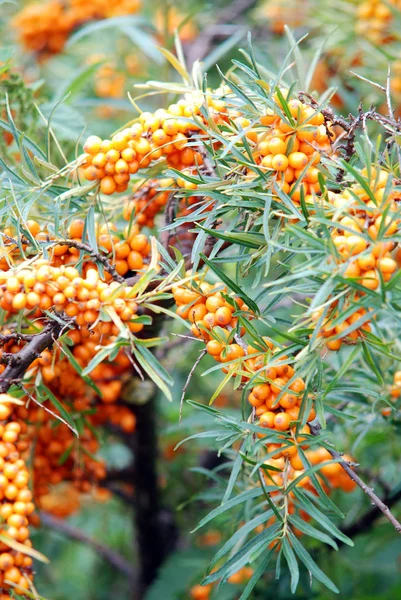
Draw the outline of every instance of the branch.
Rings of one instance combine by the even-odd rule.
[[[92,248],[88,245],[81,242],[74,241],[70,240],[59,240],[55,243],[59,244],[69,246],[85,252],[102,264],[107,272],[112,276],[114,280],[120,283],[125,283],[126,279],[117,273],[117,272],[113,265],[111,265],[107,258]]]
[[[353,537],[366,531],[369,531],[374,522],[382,515],[381,509],[375,505],[367,511],[355,522],[340,529],[342,532],[349,537]],[[397,486],[398,490],[389,492],[384,496],[383,500],[387,507],[390,508],[398,502],[401,498],[401,488]]]
[[[0,376],[0,393],[6,393],[13,383],[17,383],[22,379],[25,373],[33,361],[40,356],[43,351],[53,345],[55,339],[60,336],[66,325],[58,320],[50,320],[41,333],[33,335],[31,340],[17,353],[12,355],[5,370]]]
[[[389,508],[359,476],[355,472],[351,467],[349,463],[343,460],[341,453],[329,447],[327,449],[333,458],[337,460],[341,466],[348,475],[362,490],[370,499],[375,506],[377,511],[381,511],[390,522],[398,533],[401,533],[401,523],[394,517]],[[312,435],[319,436],[320,426],[312,425],[311,423],[310,428]]]
[[[135,580],[135,573],[130,564],[125,558],[108,547],[90,537],[80,529],[55,516],[47,512],[39,511],[41,523],[50,528],[72,539],[80,542],[92,548],[102,558],[128,577],[133,583]]]
[[[155,352],[155,356],[158,361],[162,361],[167,358],[170,353],[177,348],[182,349],[183,345],[188,344],[188,342],[201,341],[197,338],[192,336],[184,336],[179,334],[175,334],[177,338],[168,343],[158,346]],[[162,331],[161,337],[163,337],[163,333]]]
[[[23,341],[28,342],[32,340],[34,336],[34,334],[25,334],[17,332],[12,332],[14,333],[4,334],[0,334],[0,346],[2,346],[6,344],[11,341],[17,340],[18,341]]]

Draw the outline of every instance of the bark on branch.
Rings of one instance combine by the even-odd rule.
[[[58,320],[51,320],[41,332],[32,336],[32,338],[18,353],[11,355],[6,368],[0,376],[0,393],[5,393],[15,383],[19,383],[32,362],[39,357],[42,352],[53,345],[54,340],[58,338],[65,327],[65,324]]]

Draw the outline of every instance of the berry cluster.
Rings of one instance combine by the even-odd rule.
[[[41,508],[41,498],[48,495],[53,487],[63,482],[71,482],[78,491],[83,492],[90,491],[92,483],[100,482],[106,475],[105,466],[101,460],[97,460],[94,456],[98,450],[99,443],[87,425],[80,433],[79,448],[76,443],[76,436],[66,424],[55,420],[54,415],[43,408],[31,404],[28,408],[20,406],[17,411],[18,422],[29,423],[23,440],[29,449],[34,448],[33,457],[33,489],[36,503]]]
[[[401,3],[397,0],[391,0],[387,3],[380,0],[368,0],[360,3],[357,9],[355,29],[357,34],[363,37],[365,36],[372,42],[376,44],[386,44],[395,40],[395,33],[392,29],[394,18],[394,10],[401,9]]]
[[[102,320],[101,309],[109,307],[117,312],[121,321],[125,322],[131,331],[140,331],[143,327],[135,322],[135,314],[137,310],[137,305],[131,293],[132,287],[123,287],[117,282],[107,283],[101,280],[97,269],[93,268],[86,269],[85,277],[81,277],[78,270],[74,267],[67,266],[55,267],[51,266],[48,260],[38,259],[27,268],[13,269],[0,274],[0,289],[1,307],[8,312],[15,313],[26,310],[40,317],[41,312],[52,308],[56,311],[60,312],[64,311],[67,316],[75,318],[76,324],[80,326],[91,325]]]
[[[96,225],[96,242],[98,247],[104,255],[112,263],[115,270],[120,276],[126,275],[129,271],[138,272],[145,268],[150,251],[150,244],[148,238],[139,232],[138,226],[128,227],[122,233],[118,232],[117,227],[111,223],[106,225]],[[26,222],[26,229],[39,245],[45,244],[49,247],[51,266],[56,268],[65,267],[72,267],[83,262],[83,271],[85,275],[88,269],[96,269],[91,255],[88,251],[83,239],[85,225],[83,219],[74,219],[67,228],[68,239],[57,244],[55,236],[46,231],[42,230],[37,222],[32,220]],[[18,244],[14,240],[14,232],[11,228],[7,228],[4,233],[7,241],[4,245],[4,249],[0,256],[0,269],[7,271],[11,263],[20,263]],[[27,278],[24,286],[32,287],[37,283],[46,281],[42,277],[37,281]],[[103,278],[107,282],[111,282],[112,276],[106,271]],[[28,247],[28,239],[22,246],[24,250]],[[76,277],[75,271],[70,272]],[[43,295],[44,289],[39,294]],[[54,240],[54,244],[49,244]],[[25,270],[24,275],[28,275]]]
[[[279,110],[268,109],[267,113],[259,119],[264,128],[251,129],[247,135],[248,139],[254,143],[253,153],[256,162],[260,168],[272,174],[275,185],[273,189],[277,186],[285,193],[290,195],[294,202],[299,203],[303,194],[306,201],[313,200],[313,196],[321,192],[318,180],[318,172],[317,165],[321,162],[321,152],[330,152],[331,133],[326,123],[323,114],[297,99],[286,99],[288,95],[287,90],[283,89],[272,96]],[[250,126],[250,120],[239,117],[236,124],[243,129]],[[284,101],[290,113],[291,119],[282,113]],[[252,176],[252,169],[248,171]]]
[[[267,451],[277,457],[283,454],[291,457],[294,461],[298,460],[294,425],[301,421],[300,409],[305,389],[305,381],[296,375],[294,368],[287,362],[288,358],[267,338],[262,338],[260,346],[246,344],[242,338],[246,330],[238,324],[238,314],[246,315],[248,321],[254,315],[240,298],[228,295],[224,286],[220,282],[213,286],[203,281],[196,288],[178,286],[172,289],[177,306],[177,314],[191,322],[191,332],[196,337],[204,339],[207,352],[217,361],[225,365],[223,371],[234,375],[240,370],[243,383],[255,382],[248,396],[248,400],[261,427],[291,434],[292,438],[283,439],[283,451],[280,444],[269,444],[266,439]],[[315,417],[315,412],[312,407],[305,421],[312,421]],[[308,434],[310,430],[306,424],[301,433]],[[259,436],[265,438],[264,434]]]
[[[126,202],[124,206],[123,215],[124,219],[128,221],[132,221],[141,227],[145,226],[149,228],[153,227],[155,218],[167,203],[171,193],[171,190],[164,190],[159,188],[169,188],[174,186],[174,181],[171,177],[158,180],[137,181],[133,189],[133,194]]]
[[[44,56],[61,52],[68,38],[75,29],[85,23],[92,20],[99,20],[116,16],[133,14],[139,11],[141,7],[141,0],[69,0],[65,2],[61,0],[51,0],[45,3],[32,4],[25,7],[15,16],[13,23],[14,28],[18,31],[20,43],[28,50],[39,53]]]
[[[339,269],[339,274],[346,280],[351,280],[366,289],[374,291],[390,280],[397,268],[397,262],[392,257],[391,253],[397,245],[393,238],[398,234],[400,222],[397,205],[399,194],[389,182],[389,172],[371,167],[369,174],[365,168],[360,175],[365,178],[368,188],[354,184],[340,193],[328,192],[328,200],[335,210],[332,222],[331,237],[335,250],[335,259]],[[364,318],[369,311],[359,304],[364,294],[359,288],[358,291],[352,290],[340,308],[335,300],[320,325],[319,335],[326,338],[327,347],[331,350],[338,350],[344,341],[353,343],[366,332],[370,332],[369,319]],[[316,323],[322,320],[323,308],[312,314],[312,321]],[[348,329],[359,320],[362,324],[349,333]],[[345,318],[339,319],[342,314]]]
[[[283,498],[283,494],[286,488],[297,478],[297,487],[305,489],[309,495],[316,496],[316,488],[311,478],[306,472],[307,467],[321,465],[316,475],[320,484],[328,495],[335,489],[340,489],[348,494],[355,489],[356,484],[347,474],[339,462],[333,462],[330,454],[327,449],[321,447],[308,449],[308,444],[303,443],[302,447],[304,451],[304,461],[290,459],[283,457],[269,459],[265,461],[262,475],[267,485],[274,485],[278,488],[270,493],[279,505]],[[311,516],[307,512],[300,508],[294,500],[294,496],[291,491],[286,497],[286,510],[289,515],[295,515],[304,522],[311,521]],[[277,518],[274,514],[264,525],[260,525],[256,528],[255,533],[260,533],[277,522]],[[269,545],[278,551],[282,544],[274,541]],[[293,527],[294,533],[299,537],[304,534],[300,529]],[[348,462],[352,460],[350,456],[344,455],[343,460]]]
[[[195,115],[200,117],[200,107],[203,103],[203,97],[191,93],[166,109],[159,109],[154,113],[142,112],[138,122],[113,136],[111,140],[103,140],[96,136],[90,136],[84,145],[85,154],[82,164],[84,177],[90,181],[100,181],[100,188],[103,193],[108,194],[126,191],[131,174],[135,173],[163,157],[168,165],[189,174],[204,163],[202,155],[197,149],[197,142],[189,142],[192,135],[199,133],[199,127],[188,119]],[[226,117],[226,107],[224,102],[209,94],[206,98],[210,110],[214,115],[217,122]],[[188,190],[197,186],[186,180],[176,181]]]
[[[228,91],[220,87],[215,93],[208,93],[205,98],[208,109],[217,125],[225,125],[220,132],[228,139],[232,139],[243,147],[245,138],[250,146],[257,167],[271,176],[267,185],[277,194],[277,188],[290,195],[294,202],[299,203],[303,195],[306,201],[312,201],[314,195],[321,192],[317,166],[321,160],[321,153],[330,153],[333,134],[322,113],[297,99],[288,97],[288,90],[282,89],[272,95],[277,110],[269,109],[254,124],[239,111],[230,106],[218,96]],[[162,158],[171,166],[181,171],[183,176],[176,179],[177,186],[186,190],[197,190],[197,184],[186,177],[197,173],[204,161],[194,138],[202,129],[198,122],[204,118],[199,110],[205,100],[201,95],[187,94],[185,98],[170,106],[167,110],[159,109],[154,114],[144,113],[140,114],[139,122],[117,134],[110,140],[102,140],[96,136],[90,136],[84,146],[85,155],[82,160],[83,176],[90,181],[100,181],[100,190],[106,194],[126,191],[131,174]],[[247,178],[257,177],[257,171],[253,168],[247,168]],[[288,118],[283,111],[284,104],[290,113]],[[197,117],[197,122],[191,121],[191,117]]]
[[[32,545],[28,526],[35,507],[32,501],[32,494],[29,488],[29,474],[25,461],[21,456],[21,452],[26,448],[20,437],[27,431],[27,424],[18,417],[18,401],[6,394],[0,394],[0,401],[0,502],[0,515],[2,519],[1,534],[10,538],[22,544],[29,549]],[[21,550],[16,551],[3,540],[0,544],[0,587],[4,591],[12,588],[15,592],[20,593],[31,589],[32,571],[32,559]]]
[[[248,311],[248,307],[240,298],[229,295],[226,288],[221,283],[217,283],[213,286],[203,281],[195,286],[175,286],[172,290],[175,301],[178,307],[176,312],[182,319],[187,319],[192,323],[191,332],[195,337],[202,338],[207,342],[206,348],[209,354],[213,356],[219,362],[227,362],[245,355],[244,348],[237,343],[229,343],[234,340],[235,329],[238,323],[238,319],[234,314],[236,310]],[[218,327],[217,335],[213,330]]]
[[[318,477],[326,492],[330,492],[330,490],[341,488],[344,492],[349,492],[355,489],[356,484],[347,474],[339,462],[330,462],[330,464],[325,464],[332,460],[330,453],[323,447],[308,449],[308,444],[303,443],[302,448],[304,449],[305,463],[299,460],[294,461],[291,457],[289,462],[283,457],[268,459],[265,463],[266,466],[272,466],[279,471],[264,470],[264,477],[269,484],[272,482],[281,488],[283,485],[283,478],[286,477],[287,486],[295,479],[301,475],[309,465],[322,465],[318,473]],[[315,488],[309,476],[305,475],[298,483],[300,487],[308,489],[312,494],[316,493]],[[301,516],[305,521],[311,518],[306,513]],[[351,461],[351,457],[344,455],[343,461]],[[295,511],[294,505],[291,506],[290,513]]]
[[[24,224],[27,237],[22,239],[23,257],[14,237],[13,229],[5,230],[0,276],[0,304],[8,320],[18,313],[24,316],[23,333],[31,334],[33,321],[37,332],[44,325],[45,311],[55,311],[60,317],[69,319],[74,328],[66,333],[71,358],[59,343],[53,350],[45,350],[34,360],[24,378],[24,385],[35,394],[34,382],[40,380],[57,400],[72,417],[82,416],[79,445],[74,433],[66,424],[57,406],[40,408],[34,403],[18,408],[15,414],[24,425],[23,436],[19,441],[19,451],[32,453],[34,491],[38,504],[49,510],[58,505],[53,500],[61,485],[73,495],[74,501],[68,502],[61,512],[66,514],[76,509],[79,503],[72,489],[85,493],[93,490],[105,476],[105,464],[95,457],[99,444],[94,432],[96,427],[109,423],[130,434],[135,428],[135,417],[130,408],[118,402],[124,380],[130,375],[131,363],[123,348],[115,353],[112,360],[105,359],[92,370],[91,376],[94,386],[90,386],[84,378],[77,376],[77,368],[85,369],[96,355],[100,345],[112,344],[125,326],[135,334],[142,330],[143,324],[136,314],[138,307],[131,287],[114,280],[107,270],[101,272],[94,262],[94,256],[85,240],[84,221],[75,218],[67,228],[68,239],[59,241],[49,232],[42,230],[36,221],[29,221]],[[114,225],[96,227],[95,232],[99,256],[107,257],[109,263],[120,276],[143,269],[150,251],[149,239],[135,226],[121,234]],[[0,372],[4,371],[12,356],[18,353],[28,341],[4,324],[1,333],[5,337],[0,349]],[[46,246],[49,258],[26,258],[34,250],[33,243]],[[54,415],[61,417],[55,428]]]

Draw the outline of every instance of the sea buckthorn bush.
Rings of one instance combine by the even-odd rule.
[[[192,600],[286,598],[372,597],[375,581],[354,567],[364,554],[377,566],[384,555],[390,575],[376,598],[398,597],[396,556],[400,531],[399,442],[401,382],[400,313],[401,224],[399,10],[398,2],[341,2],[335,7],[309,0],[227,2],[221,7],[199,4],[192,16],[185,4],[59,0],[5,7],[0,26],[7,44],[0,53],[0,600],[54,597]],[[98,556],[63,551],[62,534]],[[245,23],[254,32],[244,40]]]

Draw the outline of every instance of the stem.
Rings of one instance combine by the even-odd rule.
[[[52,319],[48,324],[40,333],[33,335],[32,339],[17,353],[11,357],[5,370],[0,376],[0,393],[6,393],[12,384],[19,383],[33,361],[47,348],[52,346],[56,338],[60,336],[62,332],[68,325],[60,323],[61,322]]]
[[[367,511],[355,522],[345,527],[341,528],[341,531],[349,537],[353,537],[366,531],[370,531],[371,527],[374,523],[382,514],[380,509],[375,505]],[[396,491],[392,491],[385,495],[384,501],[388,508],[396,504],[401,498],[401,489],[398,488]]]

